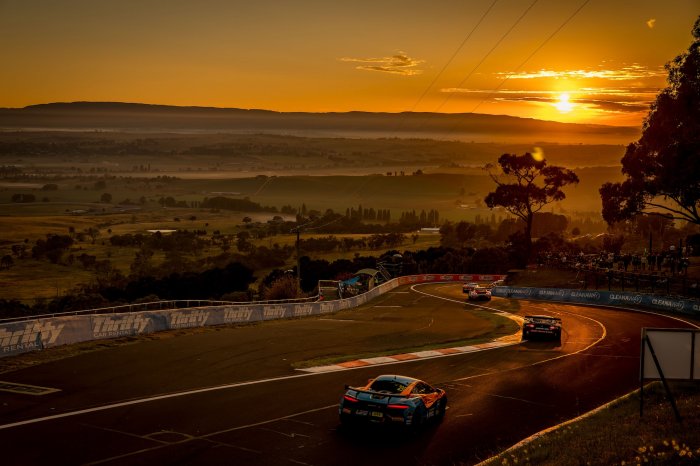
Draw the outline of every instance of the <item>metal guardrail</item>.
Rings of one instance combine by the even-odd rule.
[[[124,305],[73,311],[51,313],[5,318],[0,318],[0,323],[7,323],[22,322],[39,319],[66,316],[74,316],[94,314],[113,314],[135,312],[176,309],[198,308],[203,307],[233,305],[237,306],[252,305],[268,305],[313,302],[318,300],[319,294],[310,297],[278,300],[246,301],[248,302],[228,301],[198,300],[169,300],[141,303],[128,304]]]

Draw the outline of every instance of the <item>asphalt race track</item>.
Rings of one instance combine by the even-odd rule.
[[[686,328],[692,324],[660,315],[568,305],[498,299],[478,305],[504,309],[516,314],[547,313],[563,319],[562,343],[528,342],[493,350],[326,373],[312,374],[295,370],[290,363],[333,353],[357,354],[371,350],[372,343],[411,333],[442,336],[482,325],[472,305],[465,305],[460,284],[435,284],[402,288],[381,297],[355,311],[344,311],[334,316],[189,332],[173,338],[148,339],[0,375],[0,381],[52,388],[59,391],[40,396],[0,391],[0,432],[2,465],[72,464],[337,465],[435,464],[476,463],[536,432],[577,416],[638,387],[641,327]],[[397,373],[418,377],[447,390],[450,404],[444,421],[415,433],[372,426],[356,430],[338,427],[337,405],[345,384],[359,384],[380,373]],[[378,318],[370,322],[352,319],[363,312]]]

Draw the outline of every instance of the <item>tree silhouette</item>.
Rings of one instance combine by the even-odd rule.
[[[502,207],[525,222],[525,242],[527,255],[531,251],[532,243],[531,237],[534,214],[551,202],[562,200],[566,197],[562,189],[566,185],[579,183],[578,176],[571,170],[556,166],[547,166],[545,159],[537,160],[529,152],[522,155],[504,154],[497,160],[502,173],[498,176],[492,172],[493,164],[486,167],[491,177],[497,185],[496,190],[488,194],[485,199],[486,205],[492,209],[498,206]]]
[[[4,268],[8,269],[14,265],[14,261],[10,255],[4,255],[0,260],[0,269]]]
[[[95,244],[96,238],[100,236],[100,232],[99,229],[93,227],[89,227],[89,228],[85,230],[85,232],[92,240],[92,244]]]
[[[606,183],[600,188],[603,210],[603,217],[608,224],[632,218],[636,214],[643,212],[700,224],[700,104],[700,16],[695,22],[692,32],[694,39],[687,52],[680,55],[666,65],[669,85],[658,94],[644,123],[642,136],[637,142],[629,145],[621,161],[626,179],[620,183]]]

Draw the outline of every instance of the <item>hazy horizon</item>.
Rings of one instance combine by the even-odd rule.
[[[531,143],[627,144],[639,136],[641,128],[582,123],[566,123],[505,115],[495,115],[472,113],[453,114],[445,113],[407,112],[398,113],[353,111],[349,112],[278,112],[260,109],[251,110],[234,108],[173,106],[115,102],[75,102],[43,104],[16,109],[0,109],[0,131],[63,131],[67,132],[96,131],[135,133],[215,134],[222,133],[245,135],[260,134],[273,134],[305,137],[370,139],[385,138],[451,140],[467,142],[526,142]]]

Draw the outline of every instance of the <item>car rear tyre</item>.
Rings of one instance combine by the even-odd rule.
[[[440,405],[438,410],[438,414],[437,419],[438,417],[438,422],[442,422],[445,416],[447,407],[447,398],[446,396],[440,401]]]
[[[412,425],[412,427],[411,425],[413,431],[417,431],[421,429],[425,421],[425,417],[424,410],[420,408],[418,409],[417,409],[413,416]]]

